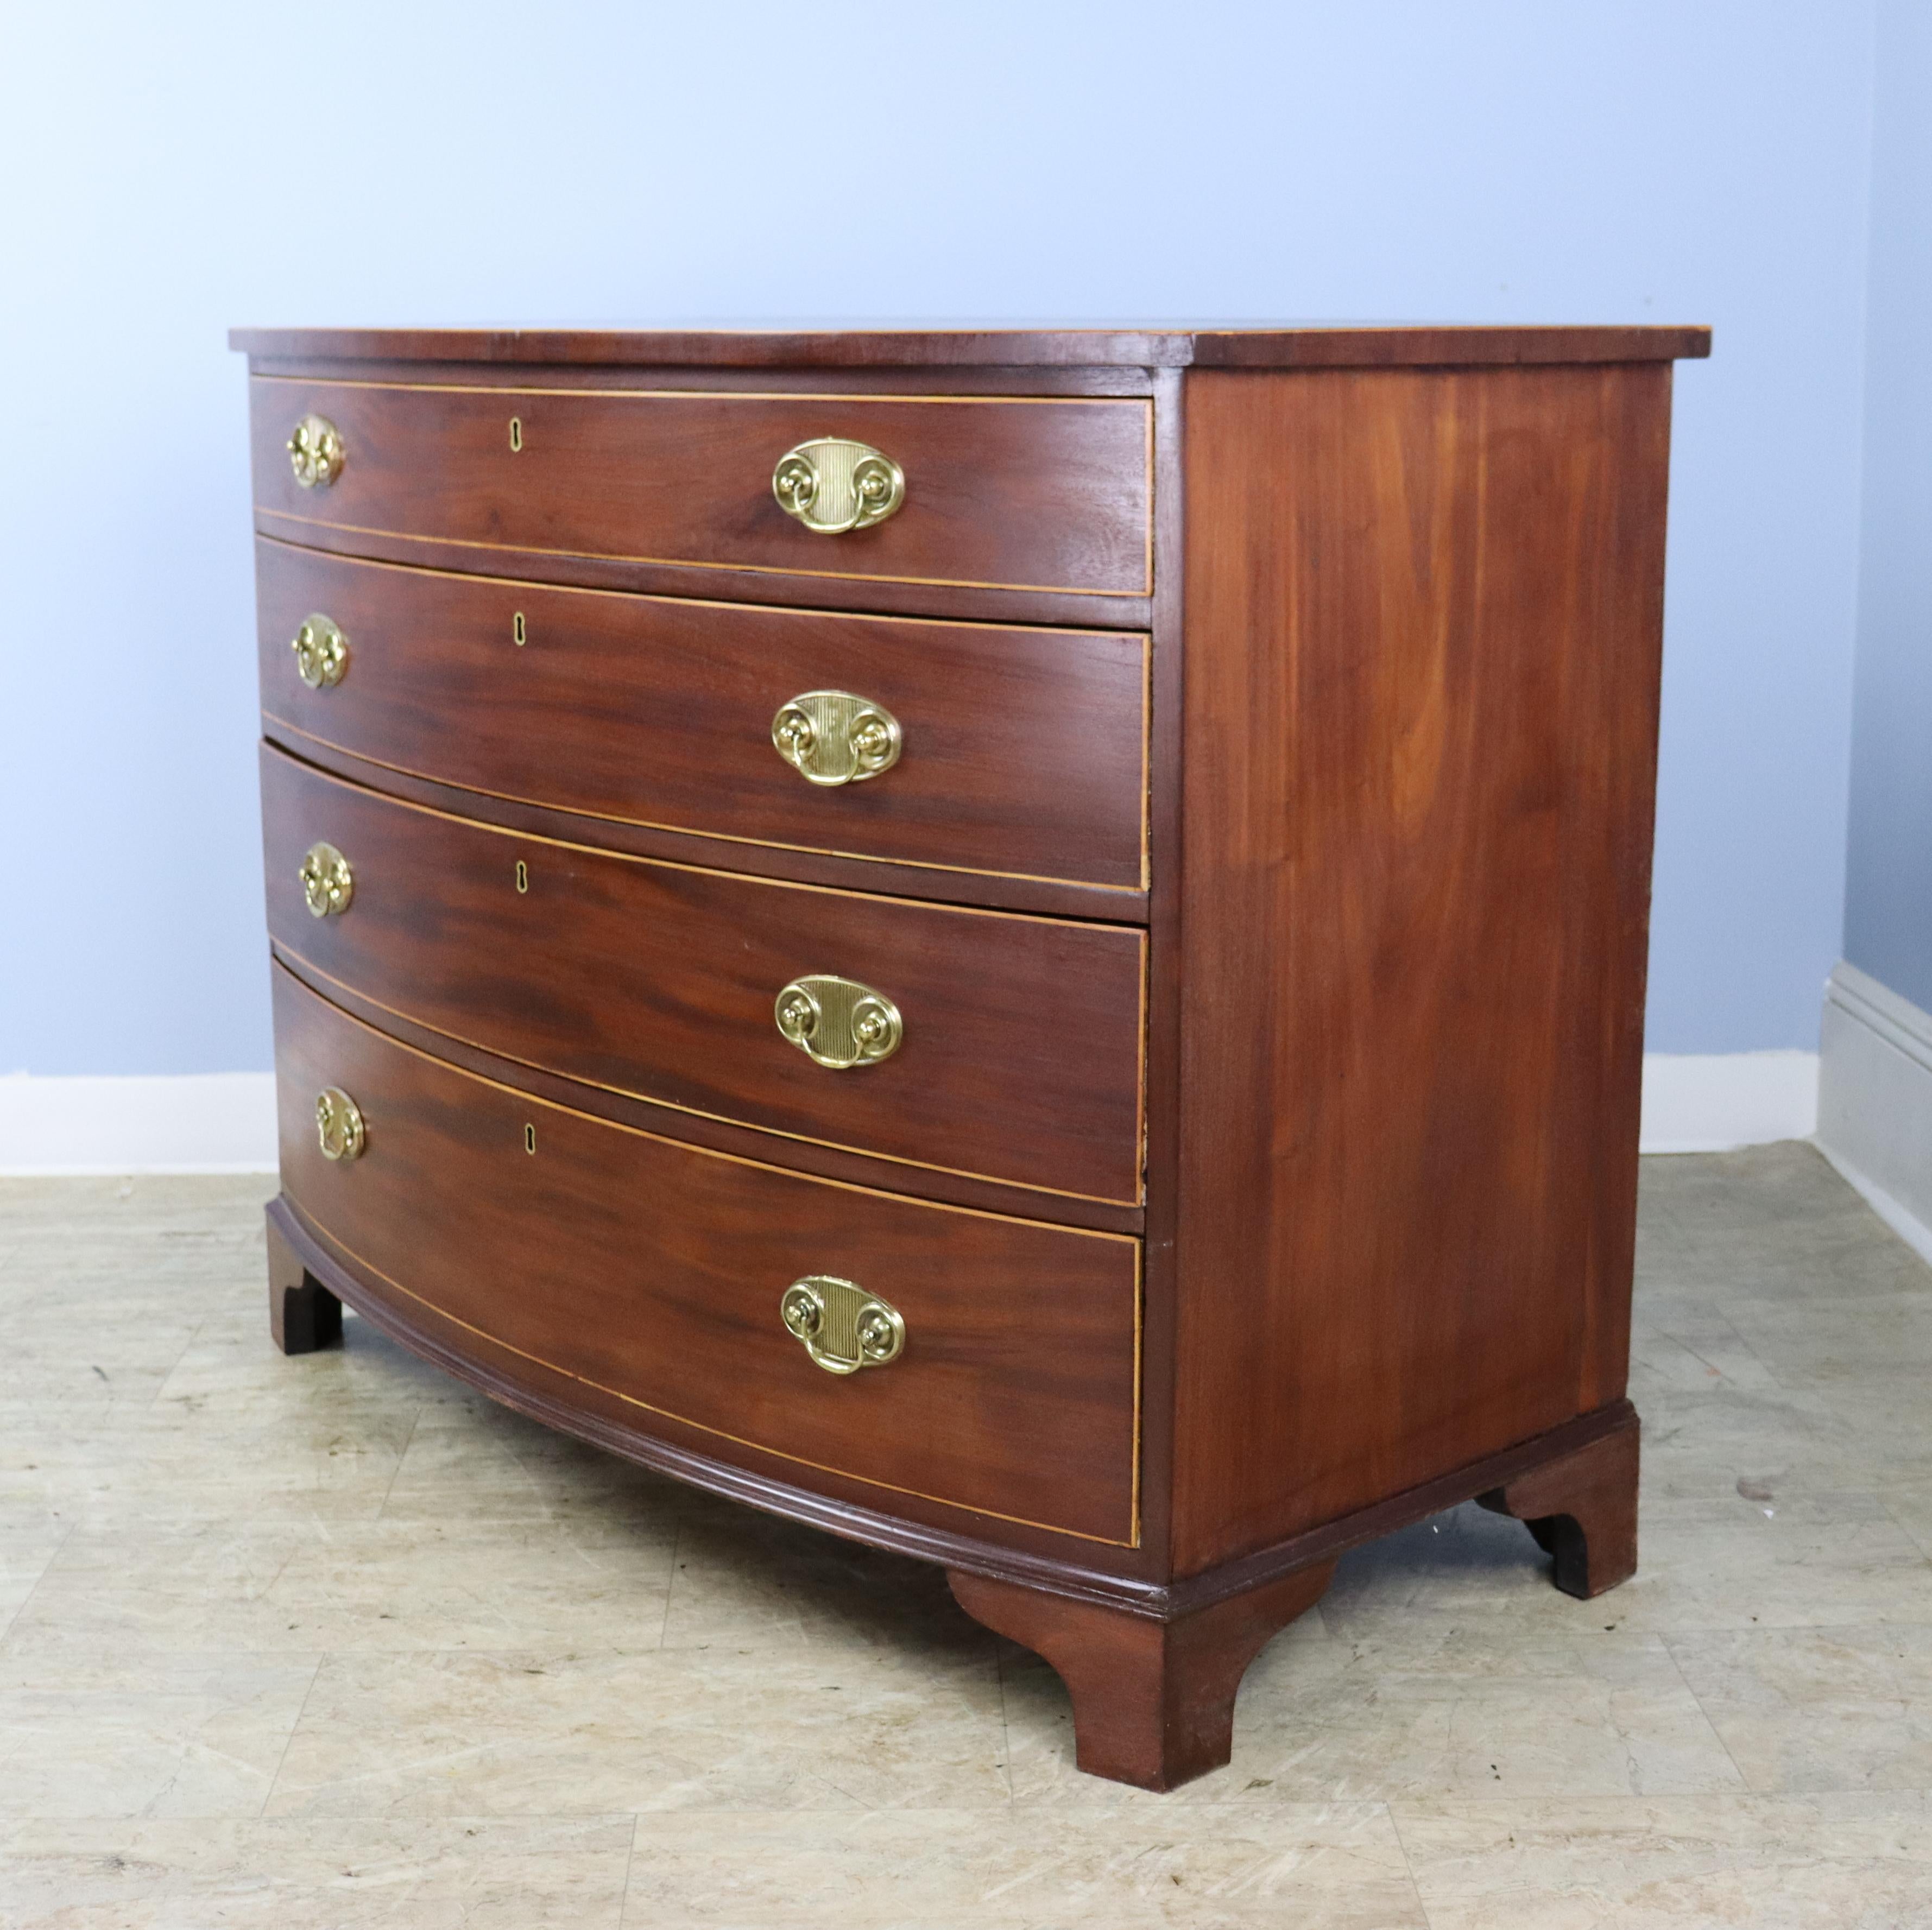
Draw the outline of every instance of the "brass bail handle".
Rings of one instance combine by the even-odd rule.
[[[326,1158],[332,1161],[352,1161],[360,1157],[366,1147],[367,1137],[364,1119],[356,1101],[341,1088],[332,1086],[324,1089],[316,1098],[315,1116],[320,1149]]]
[[[890,1303],[848,1280],[830,1275],[811,1275],[794,1282],[781,1297],[780,1320],[817,1365],[833,1374],[849,1375],[864,1368],[886,1366],[900,1356],[904,1345],[907,1330],[903,1317]]]
[[[774,1019],[782,1036],[821,1066],[841,1071],[877,1063],[896,1052],[904,1037],[904,1019],[893,1000],[871,987],[836,975],[813,974],[796,978],[782,988],[775,1002]]]
[[[905,499],[905,479],[899,466],[882,452],[864,443],[825,436],[798,445],[779,458],[772,475],[772,492],[781,508],[815,534],[837,536],[875,526],[896,514]]]
[[[781,706],[773,718],[770,737],[778,754],[809,783],[817,787],[836,787],[881,775],[898,760],[903,745],[903,733],[896,719],[882,706],[848,692],[816,690],[800,694]]]
[[[292,640],[292,647],[298,674],[303,683],[314,690],[338,685],[346,673],[350,648],[345,634],[325,613],[316,612],[304,619]]]

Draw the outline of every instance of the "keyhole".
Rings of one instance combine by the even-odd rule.
[[[512,633],[514,643],[520,647],[526,643],[526,628],[524,613],[519,610],[513,613]]]
[[[524,1148],[526,1154],[533,1155],[536,1149],[536,1137],[533,1123],[526,1123],[524,1133]]]
[[[509,446],[512,452],[520,452],[523,446],[523,426],[519,417],[513,416],[509,419],[508,430]]]
[[[516,860],[514,868],[515,889],[520,895],[527,893],[529,881],[528,871],[525,860]]]

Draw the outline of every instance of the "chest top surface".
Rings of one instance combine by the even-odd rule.
[[[1703,326],[1646,325],[1394,325],[1367,323],[1262,327],[1107,326],[1088,328],[830,326],[789,325],[764,328],[241,328],[230,332],[230,346],[260,359],[416,360],[478,363],[854,369],[946,366],[1280,368],[1662,361],[1708,356],[1711,331]]]

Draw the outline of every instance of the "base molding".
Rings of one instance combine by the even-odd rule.
[[[1822,1066],[1817,1143],[1832,1162],[1902,1238],[1932,1261],[1932,1016],[1849,962],[1840,962],[1831,976],[1821,1021]]]

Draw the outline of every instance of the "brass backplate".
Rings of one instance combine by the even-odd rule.
[[[311,413],[303,417],[295,427],[286,446],[296,483],[304,489],[329,487],[340,473],[346,460],[346,448],[338,429],[326,418]]]
[[[881,706],[848,692],[827,690],[802,693],[779,707],[770,729],[773,745],[785,760],[814,785],[830,787],[871,779],[890,769],[899,759],[904,739],[898,722]]]
[[[896,1051],[903,1038],[904,1025],[899,1010],[891,999],[865,984],[833,975],[808,975],[791,981],[780,991],[775,1002],[774,1017],[782,1035],[822,1066],[841,1070],[878,1062]]]
[[[333,1161],[352,1161],[361,1156],[367,1144],[364,1122],[356,1103],[340,1088],[328,1087],[317,1095],[315,1110],[319,1142],[323,1156]]]
[[[781,1320],[819,1367],[835,1374],[850,1374],[865,1368],[885,1366],[898,1358],[904,1349],[906,1332],[904,1319],[890,1303],[849,1281],[836,1276],[812,1275],[795,1281],[781,1297]]]
[[[353,876],[347,859],[338,848],[326,842],[317,842],[304,854],[298,873],[310,916],[319,919],[344,912],[350,905],[353,892]]]
[[[314,689],[339,685],[346,674],[349,652],[347,639],[339,627],[326,614],[315,612],[305,618],[291,642],[299,675],[304,684]]]
[[[772,476],[773,494],[782,508],[814,532],[836,536],[872,526],[894,515],[905,499],[905,478],[897,463],[868,445],[843,439],[824,436],[800,444],[780,457]]]

